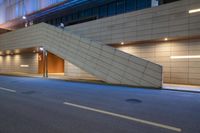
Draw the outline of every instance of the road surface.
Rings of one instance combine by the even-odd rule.
[[[200,133],[200,93],[194,93],[163,90],[136,88],[118,86],[102,85],[85,83],[69,82],[58,80],[35,78],[0,76],[0,133],[179,133]]]

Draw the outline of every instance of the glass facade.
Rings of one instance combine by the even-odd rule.
[[[59,23],[63,23],[66,25],[70,25],[88,21],[96,19],[101,18],[107,17],[123,13],[149,8],[157,5],[154,3],[159,3],[161,4],[166,3],[167,0],[68,0],[65,4],[49,9],[53,12],[48,12],[48,10],[40,13],[36,13],[33,18],[33,22],[36,23],[45,22],[56,26],[61,24]],[[0,7],[0,24],[1,24],[9,20],[15,19],[27,14],[43,9],[54,4],[57,4],[61,2],[64,2],[66,0],[1,0]],[[90,6],[84,6],[88,4],[90,4]],[[173,1],[178,1],[176,0],[170,0]],[[93,3],[97,3],[95,4],[93,6]],[[79,6],[81,7],[79,10]],[[51,15],[47,14],[51,13]]]
[[[146,8],[150,8],[152,3],[152,0],[111,0],[110,2],[106,2],[106,4],[102,4],[96,7],[97,6],[87,9],[89,8],[84,9],[74,12],[67,14],[64,15],[66,16],[59,16],[66,19],[61,19],[61,21],[57,21],[57,18],[51,18],[51,20],[46,20],[46,24],[47,23],[54,25],[59,25],[61,22],[66,24],[64,25],[70,25],[76,23],[83,22],[96,19],[115,15],[127,12],[129,12]],[[84,20],[85,18],[85,21]]]
[[[54,4],[55,4],[65,1],[63,0],[1,0],[0,3],[0,24],[13,19],[20,17],[24,15],[29,14],[34,12],[45,8]]]
[[[110,16],[117,14],[116,13],[116,5],[113,1],[113,3],[108,4],[108,12],[107,10],[108,16]]]

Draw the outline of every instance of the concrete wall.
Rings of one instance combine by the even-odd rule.
[[[0,56],[0,73],[7,73],[18,72],[27,73],[31,73],[35,74],[38,73],[38,54],[31,53],[29,54],[20,54],[14,55]],[[28,65],[28,67],[24,67],[20,65]]]
[[[78,67],[102,80],[106,82],[117,84],[122,84],[138,86],[143,87],[151,87],[160,88],[162,85],[162,68],[161,66],[151,62],[123,52],[114,48],[110,47],[98,42],[92,41],[89,39],[81,37],[53,26],[47,24],[41,23],[42,24],[35,25],[8,33],[0,35],[0,50],[9,50],[13,49],[37,47],[43,46],[47,50],[65,60],[67,60]]]
[[[200,58],[192,59],[172,59],[169,57],[174,56],[181,56],[196,55],[200,55],[200,39],[195,39],[197,40],[174,41],[167,42],[149,43],[141,44],[137,44],[126,46],[119,47],[118,49],[137,56],[151,61],[162,65],[163,67],[164,83],[168,83],[189,84],[200,85]]]
[[[82,79],[86,80],[84,79],[88,80],[86,79],[91,80],[97,80],[99,79],[94,76],[83,70],[69,62],[65,60],[65,69],[64,74],[67,78],[76,79]]]

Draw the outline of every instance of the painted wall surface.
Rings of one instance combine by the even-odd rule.
[[[30,53],[28,54],[20,54],[14,55],[0,56],[0,73],[10,73],[14,72],[31,73],[36,74],[38,71],[38,54]],[[28,65],[28,67],[25,67],[25,65]]]

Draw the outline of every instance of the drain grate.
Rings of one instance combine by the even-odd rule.
[[[27,94],[28,95],[36,93],[36,91],[25,91],[21,93],[23,94]]]
[[[142,103],[142,101],[138,99],[126,99],[126,102],[133,103]]]

